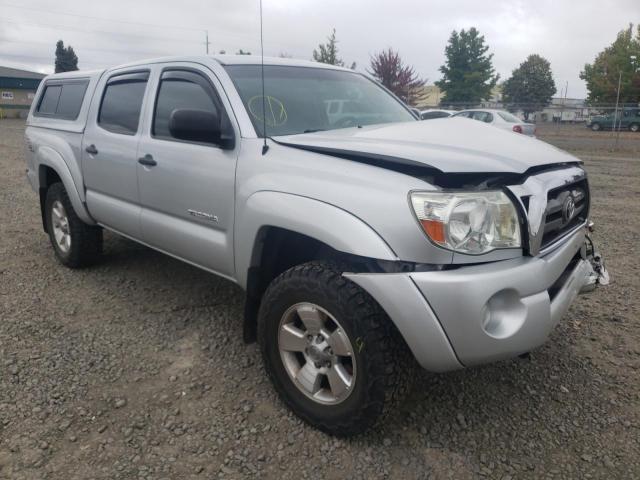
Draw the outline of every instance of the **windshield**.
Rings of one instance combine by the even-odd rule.
[[[375,124],[412,121],[416,120],[406,107],[372,81],[357,73],[328,69],[269,65],[264,67],[265,83],[265,97],[263,102],[261,79],[261,67],[257,65],[234,65],[225,67],[236,87],[258,135],[263,137],[263,103],[265,103],[267,136],[278,136]]]
[[[507,112],[497,112],[500,117],[505,121],[509,123],[521,123],[521,120],[517,117]]]

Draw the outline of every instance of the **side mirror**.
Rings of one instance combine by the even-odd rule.
[[[422,120],[421,116],[421,112],[418,108],[412,107],[410,107],[410,109],[418,119]]]
[[[224,135],[222,131],[221,120],[217,112],[193,109],[176,109],[171,112],[169,123],[169,131],[174,138],[181,140],[214,144],[226,149],[233,148],[233,136]]]

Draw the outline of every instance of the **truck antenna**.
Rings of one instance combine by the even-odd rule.
[[[264,54],[263,31],[263,15],[262,0],[260,0],[260,34],[261,56],[261,82],[262,86],[263,128],[263,136],[264,142],[262,148],[262,155],[266,154],[269,148],[267,141],[267,133],[266,129],[267,125],[266,118],[266,105],[265,88],[264,65]]]

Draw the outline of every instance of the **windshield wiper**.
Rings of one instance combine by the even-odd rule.
[[[326,131],[326,129],[322,129],[318,128],[320,129],[308,129],[303,131],[303,133],[313,133],[322,131]]]

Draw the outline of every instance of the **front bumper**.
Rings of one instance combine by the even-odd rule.
[[[543,343],[580,291],[591,291],[598,281],[597,264],[594,270],[594,256],[586,246],[586,232],[582,227],[560,246],[543,256],[527,257],[458,268],[453,270],[391,274],[354,274],[344,273],[346,277],[358,284],[374,297],[395,323],[418,361],[425,368],[432,371],[445,371],[511,357],[527,352]]]

